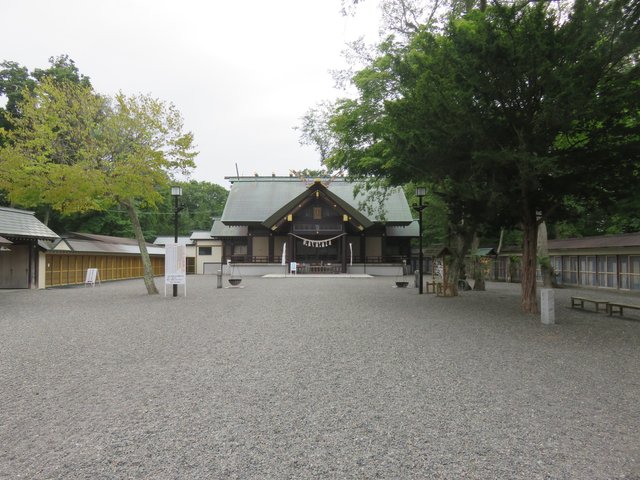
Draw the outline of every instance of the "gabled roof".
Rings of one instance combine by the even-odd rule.
[[[0,207],[0,235],[5,237],[17,239],[55,239],[60,237],[41,222],[35,217],[34,212],[4,207]]]
[[[612,235],[593,236],[589,237],[562,239],[548,240],[548,248],[553,250],[576,249],[605,248],[634,247],[640,247],[640,232],[632,233]]]
[[[240,225],[259,224],[266,225],[273,221],[274,216],[296,205],[316,183],[312,182],[304,182],[295,177],[226,177],[232,184],[221,220],[226,225]],[[402,188],[394,188],[387,191],[383,202],[376,200],[368,202],[368,208],[363,208],[363,204],[367,203],[367,194],[361,191],[354,197],[354,184],[342,178],[329,179],[325,178],[319,180],[327,195],[355,218],[368,225],[377,222],[400,225],[407,225],[414,221]]]
[[[334,208],[350,217],[352,223],[361,230],[370,226],[374,223],[358,210],[347,203],[341,198],[329,190],[320,180],[317,180],[305,190],[275,212],[261,224],[268,228],[272,228],[277,222],[281,223],[286,215],[301,209],[307,203],[311,201],[316,197],[334,206]]]

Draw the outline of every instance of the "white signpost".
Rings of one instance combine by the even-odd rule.
[[[186,246],[178,244],[167,244],[165,247],[165,295],[166,297],[167,285],[184,285],[184,293],[186,297]]]

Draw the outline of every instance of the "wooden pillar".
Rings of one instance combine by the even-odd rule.
[[[363,233],[360,238],[360,253],[361,261],[362,263],[366,263],[366,237]]]
[[[286,242],[287,246],[286,250],[287,260],[286,259],[287,265],[291,262],[296,260],[294,260],[293,241],[293,236],[289,235],[287,235],[287,236]],[[288,270],[288,266],[287,267]]]
[[[38,253],[37,239],[29,241],[28,276],[28,288],[37,288]]]
[[[244,262],[252,263],[253,251],[253,238],[252,234],[249,234],[247,238],[247,257]]]
[[[273,234],[272,235],[270,232],[268,242],[269,240],[268,247],[268,262],[270,263],[274,263],[274,252],[275,240]]]

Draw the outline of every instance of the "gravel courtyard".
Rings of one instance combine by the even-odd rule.
[[[65,288],[42,291],[0,291],[0,478],[67,479],[295,479],[300,478],[481,479],[640,479],[640,317],[610,318],[605,314],[569,309],[571,290],[556,290],[556,326],[542,326],[539,318],[519,313],[519,285],[490,283],[487,292],[464,292],[456,299],[417,294],[416,288],[393,289],[394,278],[350,279],[346,278],[242,279],[243,288],[217,289],[214,276],[190,276],[187,297],[146,296],[142,280],[109,283],[93,288]],[[640,304],[640,296],[620,295],[630,302]],[[601,293],[583,292],[586,296],[601,297]]]

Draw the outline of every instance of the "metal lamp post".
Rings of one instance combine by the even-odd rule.
[[[423,218],[422,213],[426,206],[427,205],[423,205],[423,198],[426,194],[426,187],[416,187],[415,195],[419,200],[419,204],[412,204],[413,209],[419,213],[419,294],[423,294],[423,226]]]
[[[174,198],[174,241],[177,245],[178,241],[178,216],[181,209],[179,206],[179,198],[182,194],[182,188],[179,186],[171,186],[171,194]],[[178,289],[178,285],[174,283],[173,286],[173,297],[177,297]]]

